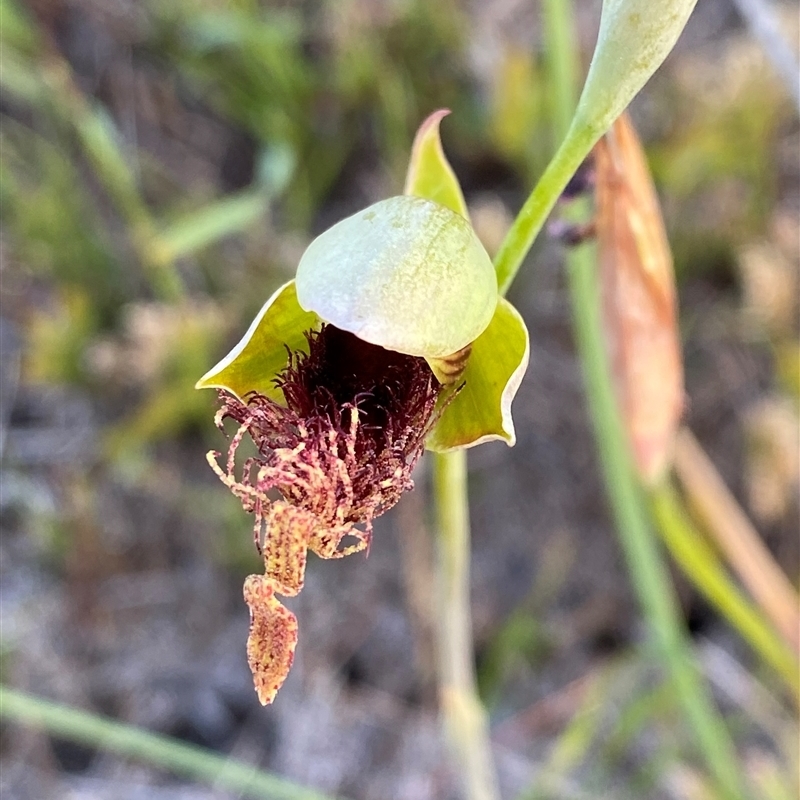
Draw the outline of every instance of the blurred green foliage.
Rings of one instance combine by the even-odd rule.
[[[433,107],[449,104],[456,108],[470,105],[463,65],[459,64],[461,13],[456,3],[408,3],[390,23],[373,27],[354,3],[324,3],[295,10],[267,10],[247,3],[229,4],[184,2],[172,4],[154,3],[150,6],[158,21],[152,46],[192,89],[223,116],[241,126],[253,137],[264,157],[280,157],[294,166],[283,209],[291,226],[304,228],[349,165],[365,156],[382,158],[397,179],[404,167],[404,155],[419,120]]]

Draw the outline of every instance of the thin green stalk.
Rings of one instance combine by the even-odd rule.
[[[158,766],[177,774],[207,783],[219,789],[262,800],[333,800],[330,797],[259,770],[255,767],[221,756],[201,747],[182,743],[165,736],[156,734],[0,685],[0,718],[23,725],[44,730],[52,735]]]
[[[546,50],[548,83],[553,89],[550,94],[551,111],[554,133],[559,137],[569,131],[572,121],[577,101],[578,72],[579,68],[579,52],[571,4],[568,0],[544,0],[543,5],[544,24],[548,46]]]
[[[588,155],[596,139],[587,129],[582,128],[580,132],[566,137],[512,224],[495,258],[495,266],[500,294],[506,294],[533,243],[558,199],[572,177]]]
[[[694,525],[674,487],[667,482],[650,492],[649,497],[653,515],[662,539],[672,556],[691,581],[740,633],[759,655],[779,673],[796,698],[800,696],[800,665],[791,650],[775,632],[766,618],[740,591],[720,562],[718,557]]]
[[[436,571],[438,595],[437,620],[437,666],[440,703],[448,736],[462,771],[464,787],[469,800],[497,800],[499,793],[493,763],[488,725],[484,708],[478,696],[473,654],[470,603],[470,534],[467,489],[467,453],[463,451],[433,455],[434,491],[439,535]]]
[[[661,657],[674,685],[678,698],[700,749],[725,797],[740,799],[743,795],[734,749],[727,731],[702,681],[692,657],[680,617],[677,600],[643,505],[643,499],[628,456],[626,439],[616,403],[603,343],[595,251],[592,245],[584,245],[573,251],[568,260],[568,275],[572,300],[574,329],[583,370],[587,396],[608,495],[620,540],[637,594]]]
[[[596,254],[594,245],[584,245],[569,251],[567,265],[574,331],[606,487],[617,530],[636,592],[661,655],[700,750],[726,798],[743,797],[734,749],[726,729],[698,673],[683,629],[674,590],[648,521],[639,486],[630,463],[627,441],[619,414],[603,342],[599,284],[596,271]],[[550,209],[594,142],[581,141],[562,156],[564,144],[554,160],[556,167],[548,170],[526,203],[521,216],[522,221],[508,236],[497,262],[499,280],[504,287],[510,282]],[[551,90],[554,94],[554,128],[567,144],[572,140],[569,118],[576,105],[576,83],[571,63],[561,51],[576,52],[572,7],[569,0],[550,0],[546,4],[546,40],[550,48]],[[586,213],[585,204],[578,204],[573,213]]]
[[[561,143],[556,153],[515,219],[494,260],[500,294],[506,294],[538,234],[566,186],[588,155],[597,138],[593,133],[585,128],[580,132],[572,126],[574,111],[577,102],[578,52],[571,4],[566,0],[545,0],[543,6],[544,20],[548,45],[546,54],[549,83],[551,90],[549,94],[555,133]]]

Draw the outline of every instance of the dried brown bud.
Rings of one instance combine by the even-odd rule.
[[[657,483],[670,464],[675,436],[684,404],[683,372],[677,323],[676,297],[672,260],[658,201],[641,144],[627,115],[623,114],[595,148],[596,200],[596,233],[598,244],[603,302],[603,324],[618,401],[630,439],[635,463],[642,480],[649,484]]]

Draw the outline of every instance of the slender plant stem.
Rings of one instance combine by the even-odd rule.
[[[699,675],[683,631],[676,598],[643,504],[643,498],[630,461],[626,437],[619,414],[603,341],[599,284],[596,271],[596,247],[587,244],[570,250],[567,256],[567,268],[576,343],[584,375],[586,393],[607,491],[618,533],[635,589],[659,651],[699,746],[720,788],[728,799],[742,797],[734,750],[726,729]],[[557,134],[570,141],[569,117],[576,104],[576,84],[573,64],[558,51],[576,52],[572,6],[569,0],[549,0],[545,7],[546,39],[550,50],[551,90],[556,96],[554,104],[554,125]],[[507,239],[511,252],[501,264],[519,265],[527,251],[527,238],[540,222],[535,212],[527,216],[537,223],[524,228],[525,235]],[[536,210],[553,206],[557,196],[531,203],[541,186],[541,182],[525,205]],[[567,164],[572,171],[580,164],[573,162],[580,150],[572,149],[569,157],[555,158],[560,170]],[[566,183],[571,175],[564,176],[559,170],[553,184]],[[586,214],[585,203],[578,203],[572,212]],[[521,245],[524,249],[517,253],[513,247]]]
[[[333,800],[330,796],[307,789],[243,763],[232,760],[195,745],[185,744],[170,738],[24,693],[5,686],[0,686],[0,718],[23,725],[44,730],[53,735],[158,766],[177,774],[208,783],[219,789],[237,793],[243,797],[259,798],[263,800]]]
[[[594,246],[584,245],[573,252],[568,261],[568,270],[575,334],[584,374],[586,391],[608,496],[616,524],[616,528],[634,585],[661,658],[672,680],[679,701],[699,747],[726,798],[742,798],[734,748],[727,731],[700,677],[684,632],[674,591],[647,516],[639,487],[634,475],[611,381],[603,343]]]
[[[559,197],[590,151],[595,139],[587,129],[583,128],[577,133],[566,137],[512,224],[495,258],[495,266],[500,294],[506,294],[534,241]]]
[[[577,102],[578,64],[579,49],[577,41],[571,4],[570,0],[544,0],[543,5],[544,25],[548,46],[546,50],[548,84],[554,89],[550,92],[551,114],[554,134],[559,138],[569,131]]]
[[[478,696],[473,654],[470,602],[470,534],[467,488],[467,453],[463,451],[433,455],[434,488],[439,536],[436,573],[438,593],[437,666],[440,704],[448,737],[459,763],[467,796],[471,800],[496,800],[499,796],[485,711]]]
[[[780,674],[796,698],[800,698],[800,666],[793,652],[776,633],[759,608],[755,607],[740,591],[720,562],[716,554],[695,526],[685,507],[681,498],[668,481],[648,493],[651,507],[661,537],[672,556],[692,582],[741,634],[760,655],[769,664]]]

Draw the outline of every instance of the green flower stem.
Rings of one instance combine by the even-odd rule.
[[[203,748],[183,743],[162,735],[156,734],[6,687],[0,685],[0,718],[23,725],[44,730],[52,735],[155,765],[188,778],[203,781],[219,789],[244,797],[259,798],[265,800],[333,800],[329,796],[307,789],[243,763],[229,759]]]
[[[649,523],[642,494],[629,457],[627,440],[619,413],[604,345],[595,245],[586,244],[570,251],[566,257],[575,338],[584,376],[586,393],[607,491],[620,540],[635,589],[659,651],[699,747],[725,797],[743,797],[734,749],[727,731],[702,682],[683,631],[677,600]],[[552,90],[556,96],[554,107],[555,133],[565,136],[564,142],[506,239],[496,264],[502,288],[508,286],[549,212],[573,173],[587,155],[596,138],[593,134],[576,135],[574,122],[567,129],[569,113],[576,105],[574,69],[562,54],[564,50],[576,52],[571,3],[566,0],[552,0],[546,4],[547,41],[549,45]],[[576,203],[571,213],[586,218],[588,203]]]
[[[618,533],[634,586],[662,660],[669,674],[687,720],[692,727],[697,744],[725,797],[742,798],[735,752],[726,728],[704,686],[692,657],[680,617],[677,600],[647,516],[641,491],[630,463],[625,434],[616,403],[603,342],[595,249],[594,245],[582,245],[570,254],[567,267],[572,301],[574,330],[583,370],[588,402],[607,491]]]
[[[576,88],[578,84],[578,47],[571,4],[568,0],[544,0],[543,5],[544,24],[548,45],[546,52],[548,81],[554,89],[550,95],[551,107],[550,111],[555,135],[559,137],[565,132],[570,130],[577,100]]]
[[[478,695],[473,653],[470,605],[470,535],[467,490],[467,455],[465,450],[432,455],[434,487],[439,535],[436,574],[439,603],[437,637],[437,669],[440,701],[446,732],[459,763],[467,796],[471,800],[497,800],[499,793],[493,763],[487,717]]]
[[[796,698],[800,696],[800,666],[792,651],[775,632],[761,612],[746,599],[722,565],[714,551],[694,525],[680,497],[670,483],[666,482],[648,493],[652,512],[662,539],[672,556],[691,581],[740,633],[759,655],[779,673]]]
[[[514,221],[494,260],[500,294],[505,296],[529,250],[555,204],[572,177],[588,155],[599,136],[583,126],[572,126],[561,145]]]

